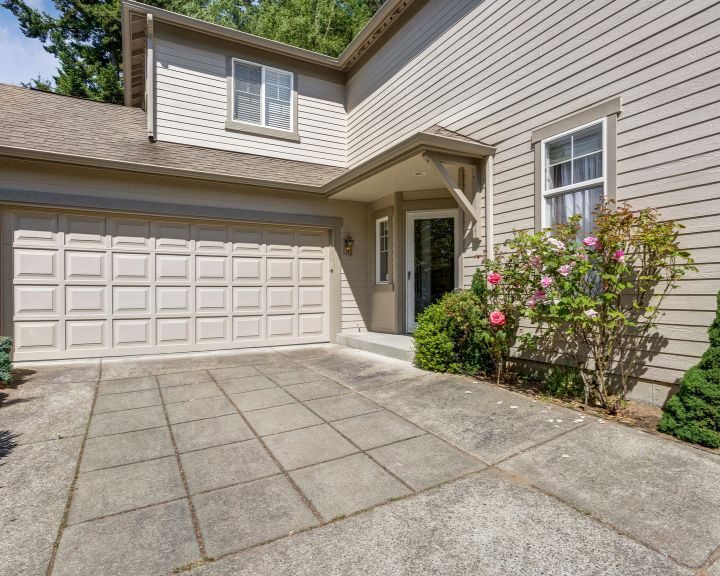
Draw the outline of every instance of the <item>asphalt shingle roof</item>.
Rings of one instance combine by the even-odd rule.
[[[73,98],[0,83],[0,155],[32,156],[32,152],[55,155],[60,160],[72,158],[74,162],[82,161],[90,165],[98,163],[117,163],[118,167],[150,172],[176,173],[190,177],[208,178],[214,176],[221,180],[256,181],[259,185],[321,191],[320,187],[346,172],[345,168],[302,162],[166,142],[148,142],[145,112],[139,109]]]

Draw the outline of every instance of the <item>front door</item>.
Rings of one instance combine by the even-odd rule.
[[[406,240],[407,254],[407,285],[406,289],[407,307],[407,329],[409,333],[415,329],[417,316],[428,306],[437,301],[446,293],[453,291],[457,287],[458,233],[458,211],[454,209],[416,212],[407,212]]]

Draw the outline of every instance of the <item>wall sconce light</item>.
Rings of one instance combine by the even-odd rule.
[[[351,236],[348,236],[344,238],[344,251],[346,255],[351,256],[352,256],[354,240]]]

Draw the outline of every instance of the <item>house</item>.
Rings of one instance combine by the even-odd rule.
[[[370,332],[402,334],[412,330],[416,314],[442,293],[468,285],[479,258],[485,258],[516,229],[539,229],[580,211],[585,218],[601,196],[657,208],[686,225],[681,244],[692,251],[700,269],[669,295],[659,330],[667,340],[662,351],[649,359],[632,394],[658,404],[705,348],[720,274],[720,173],[718,45],[720,2],[703,0],[648,2],[565,0],[556,3],[485,0],[388,0],[339,58],[332,58],[127,0],[123,4],[125,107],[96,103],[5,85],[0,86],[1,305],[2,333],[15,337],[15,361],[121,356],[335,341],[339,336]]]

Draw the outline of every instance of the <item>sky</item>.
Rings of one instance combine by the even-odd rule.
[[[27,82],[39,75],[44,78],[49,78],[55,74],[57,64],[55,58],[46,52],[38,40],[26,38],[20,30],[17,21],[12,13],[0,7],[0,69],[0,83],[20,84],[22,82]],[[49,0],[28,0],[27,3],[32,7],[52,11],[52,5]]]

